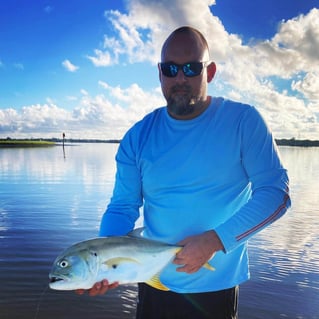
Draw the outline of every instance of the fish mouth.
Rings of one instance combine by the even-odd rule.
[[[49,282],[52,283],[61,282],[59,281],[64,281],[65,279],[61,277],[54,276],[50,276],[49,278]]]

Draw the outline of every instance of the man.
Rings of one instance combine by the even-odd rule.
[[[170,291],[158,290],[145,284],[139,284],[139,299],[136,318],[237,318],[238,285],[249,278],[246,244],[250,237],[283,215],[290,205],[287,174],[280,161],[270,132],[256,109],[250,106],[207,95],[207,87],[215,75],[216,65],[210,60],[207,42],[200,32],[190,27],[183,27],[174,31],[164,43],[159,64],[159,77],[167,106],[156,110],[132,127],[123,138],[116,157],[117,173],[113,195],[101,223],[100,235],[105,236],[126,234],[134,228],[134,224],[139,215],[139,209],[143,204],[144,214],[145,237],[183,246],[173,261],[162,272],[159,279]],[[92,295],[103,293],[118,284],[105,281],[97,284],[88,292]],[[215,271],[202,267],[208,261]]]

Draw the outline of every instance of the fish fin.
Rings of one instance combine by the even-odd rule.
[[[212,271],[213,271],[217,270],[207,262],[202,266],[205,268]]]
[[[117,257],[115,258],[111,258],[103,263],[109,267],[116,268],[119,264],[127,262],[134,263],[138,263],[136,264],[140,263],[135,259],[127,257]]]
[[[160,281],[159,274],[157,274],[155,275],[147,281],[146,282],[148,285],[154,288],[164,291],[169,291],[169,288],[167,287]]]
[[[179,246],[181,247],[176,247],[175,250],[176,255],[183,247]]]
[[[127,236],[132,237],[140,238],[144,236],[142,236],[143,231],[144,233],[145,227],[142,227],[134,229],[132,231],[127,234]]]

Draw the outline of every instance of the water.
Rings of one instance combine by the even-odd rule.
[[[60,292],[47,289],[48,273],[55,258],[63,249],[74,243],[97,235],[100,220],[111,195],[114,180],[115,166],[114,157],[118,144],[80,144],[76,146],[66,146],[64,159],[62,147],[42,148],[34,148],[0,149],[0,319],[47,319],[94,318],[119,319],[134,318],[136,302],[136,289],[134,285],[123,286],[99,297],[79,296],[72,292]],[[240,319],[309,318],[319,318],[319,195],[319,148],[301,148],[281,147],[281,153],[290,175],[293,207],[283,218],[253,238],[249,246],[252,279],[240,287]]]

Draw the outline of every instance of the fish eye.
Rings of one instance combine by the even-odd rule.
[[[68,267],[69,263],[65,260],[63,260],[59,262],[59,266],[62,268],[64,268]]]
[[[99,256],[98,255],[95,251],[91,251],[90,254],[95,257]]]

